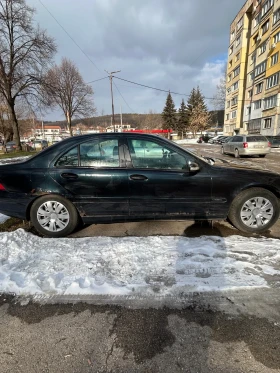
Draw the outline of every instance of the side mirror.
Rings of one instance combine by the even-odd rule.
[[[189,171],[192,173],[198,172],[200,169],[199,165],[196,163],[191,161],[190,160],[188,164],[189,168]]]

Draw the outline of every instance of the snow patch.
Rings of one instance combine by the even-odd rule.
[[[0,224],[1,224],[8,220],[10,217],[9,217],[5,215],[0,213]]]
[[[136,237],[114,238],[109,237],[49,239],[37,237],[20,229],[14,232],[0,234],[0,292],[13,292],[20,295],[42,294],[48,296],[61,294],[147,295],[175,295],[196,291],[202,292],[228,290],[239,288],[269,287],[265,276],[280,276],[280,248],[279,241],[275,239],[259,238],[258,239],[233,236],[227,238],[203,236],[197,238],[179,237]]]

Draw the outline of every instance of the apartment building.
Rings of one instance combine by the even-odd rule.
[[[238,14],[231,25],[230,32],[230,42],[228,56],[224,133],[230,135],[239,133],[246,134],[280,135],[280,59],[279,55],[280,49],[280,0],[248,0]]]

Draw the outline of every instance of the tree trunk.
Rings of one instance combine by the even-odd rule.
[[[66,119],[67,119],[68,127],[70,134],[71,138],[73,136],[72,127],[72,119],[70,115],[69,116],[69,112],[67,112]]]
[[[13,140],[15,141],[16,145],[16,150],[18,151],[22,151],[22,147],[20,142],[20,138],[18,122],[17,117],[15,111],[15,103],[13,99],[11,99],[8,103],[8,108],[12,125],[13,131]]]

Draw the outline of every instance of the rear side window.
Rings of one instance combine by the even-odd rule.
[[[247,137],[247,142],[268,142],[267,138],[263,136],[249,136],[251,137]]]
[[[55,166],[60,167],[67,167],[74,166],[74,167],[78,166],[79,161],[78,152],[78,147],[76,146],[62,155],[58,160],[55,165]]]
[[[243,142],[243,137],[241,136],[237,136],[236,135],[235,142]]]

